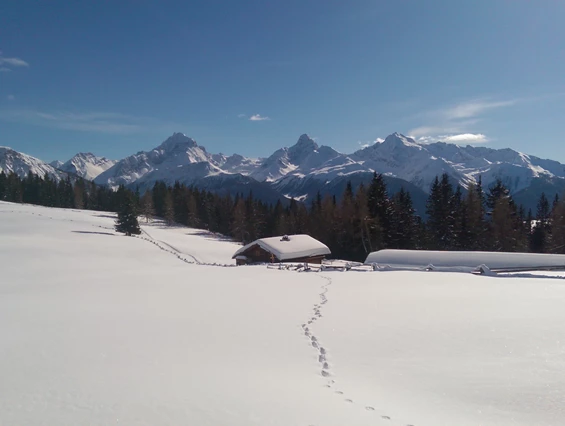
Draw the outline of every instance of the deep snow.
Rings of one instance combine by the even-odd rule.
[[[159,223],[141,226],[145,232],[139,239],[114,235],[112,214],[0,203],[0,425],[259,425],[334,425],[449,426],[562,425],[565,412],[565,287],[559,273],[489,277],[437,272],[297,272],[259,267],[221,267],[189,263],[229,263],[237,245],[200,231],[183,228],[166,229]]]

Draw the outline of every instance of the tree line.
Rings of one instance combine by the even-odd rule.
[[[354,188],[349,182],[340,197],[319,194],[306,204],[293,199],[268,205],[250,194],[222,195],[177,183],[171,186],[159,181],[142,195],[122,186],[116,191],[82,179],[56,181],[48,177],[41,178],[30,173],[23,180],[14,173],[6,174],[2,172],[0,176],[0,200],[60,207],[121,212],[127,223],[132,223],[131,212],[145,220],[160,216],[169,225],[179,224],[223,234],[244,243],[268,236],[305,233],[325,243],[336,258],[363,261],[369,252],[386,248],[404,249],[510,251],[549,253],[565,253],[565,203],[557,196],[550,202],[544,193],[540,195],[536,212],[528,211],[515,203],[509,191],[499,179],[485,191],[480,180],[464,189],[452,182],[447,174],[437,177],[432,184],[426,207],[426,219],[415,213],[410,193],[402,189],[394,194],[389,194],[383,176],[375,173],[370,183]]]

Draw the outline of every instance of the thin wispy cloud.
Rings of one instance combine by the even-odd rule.
[[[96,112],[80,113],[60,111],[48,112],[26,109],[2,109],[0,112],[0,120],[22,123],[66,130],[114,134],[133,134],[155,129],[156,128],[170,128],[174,125],[165,123],[146,117],[136,117],[131,115],[108,112]]]
[[[415,138],[420,142],[427,143],[439,141],[458,144],[463,143],[472,144],[489,142],[489,138],[478,128],[481,121],[497,110],[514,106],[521,100],[517,99],[495,100],[490,98],[476,98],[438,109],[419,114],[418,118],[424,122],[424,124],[410,130],[409,134]]]
[[[14,57],[5,57],[0,50],[0,72],[9,72],[15,67],[29,67],[29,63],[20,58]]]
[[[11,94],[10,94],[6,96],[6,99],[10,101],[15,100],[15,96]]]
[[[260,114],[256,114],[249,117],[249,121],[264,121],[271,120],[270,118],[266,116],[261,116]]]
[[[246,114],[238,114],[237,117],[240,118],[245,118],[246,116]]]
[[[482,101],[470,101],[459,104],[445,110],[446,118],[450,120],[465,119],[479,116],[490,110],[516,105],[516,100],[498,101]]]

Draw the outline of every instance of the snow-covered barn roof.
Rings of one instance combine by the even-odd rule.
[[[403,268],[421,268],[430,265],[437,267],[464,267],[475,268],[485,264],[490,270],[561,267],[565,267],[565,255],[551,254],[521,253],[468,251],[464,252],[452,251],[400,250],[386,249],[370,253],[364,263],[369,264],[377,264]]]
[[[244,246],[235,252],[232,258],[235,258],[245,252],[250,248],[257,245],[276,256],[281,261],[312,256],[327,255],[331,254],[329,248],[324,244],[308,235],[301,234],[289,235],[287,240],[281,236],[258,239]]]

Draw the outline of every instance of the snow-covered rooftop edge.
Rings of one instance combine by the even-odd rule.
[[[233,258],[240,255],[253,246],[258,245],[265,250],[271,252],[281,261],[310,256],[327,255],[331,254],[329,248],[324,244],[310,236],[305,234],[288,235],[288,241],[283,240],[283,236],[264,238],[256,240],[240,248],[233,256]]]

